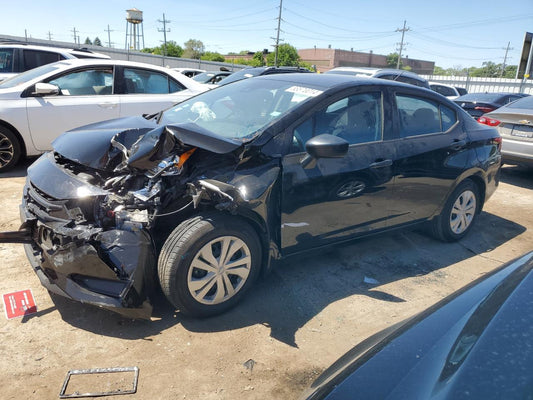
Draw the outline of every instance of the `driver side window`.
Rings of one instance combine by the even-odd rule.
[[[295,128],[293,132],[293,137],[292,152],[301,152],[305,151],[305,144],[310,138],[325,133],[343,138],[350,144],[356,144],[367,143],[381,140],[382,136],[382,97],[381,92],[369,92],[358,94],[343,98],[318,111],[310,118]]]

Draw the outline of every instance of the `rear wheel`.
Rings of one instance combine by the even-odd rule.
[[[234,306],[243,296],[257,278],[261,262],[261,246],[256,233],[248,224],[238,218],[222,214],[207,214],[195,217],[183,222],[171,233],[163,246],[158,265],[159,278],[163,292],[171,303],[183,313],[195,317],[205,317],[219,314]]]
[[[470,180],[468,179],[458,185],[448,199],[441,214],[432,221],[432,232],[434,236],[441,240],[448,241],[455,241],[460,239],[466,235],[470,230],[476,218],[480,208],[478,187]]]
[[[21,156],[21,146],[19,141],[15,134],[10,130],[4,127],[0,126],[0,172],[6,171],[14,167],[19,160]]]

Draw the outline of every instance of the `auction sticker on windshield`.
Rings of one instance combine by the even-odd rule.
[[[34,299],[30,288],[26,290],[19,291],[3,295],[4,308],[7,319],[10,319],[18,317],[35,313],[37,310]]]
[[[323,93],[323,91],[306,87],[298,86],[293,86],[287,89],[286,88],[286,92],[289,92],[297,94],[304,95],[307,97],[315,97]]]

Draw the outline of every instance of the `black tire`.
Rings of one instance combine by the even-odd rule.
[[[18,139],[14,133],[7,128],[0,126],[0,172],[4,172],[10,170],[16,165],[20,158],[22,154],[22,150],[21,145]]]
[[[451,242],[459,240],[469,233],[474,223],[481,208],[479,192],[478,187],[470,179],[466,179],[458,185],[449,197],[440,215],[431,221],[431,231],[434,237],[443,241]]]
[[[162,291],[170,302],[185,315],[196,317],[207,317],[219,314],[227,310],[240,301],[248,289],[252,286],[260,271],[262,250],[258,236],[251,226],[237,217],[219,213],[197,215],[183,222],[171,232],[162,248],[158,264],[158,273]],[[222,259],[222,253],[225,245],[229,247],[226,254],[227,264]],[[230,269],[225,268],[229,262],[236,264]],[[206,256],[211,256],[211,261],[207,260]],[[216,261],[218,266],[212,266]],[[233,253],[228,252],[233,249]],[[238,270],[239,274],[234,273]]]

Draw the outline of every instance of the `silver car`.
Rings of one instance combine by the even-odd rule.
[[[527,96],[482,116],[478,121],[487,125],[496,126],[502,138],[502,152],[503,163],[533,167],[533,96]]]

